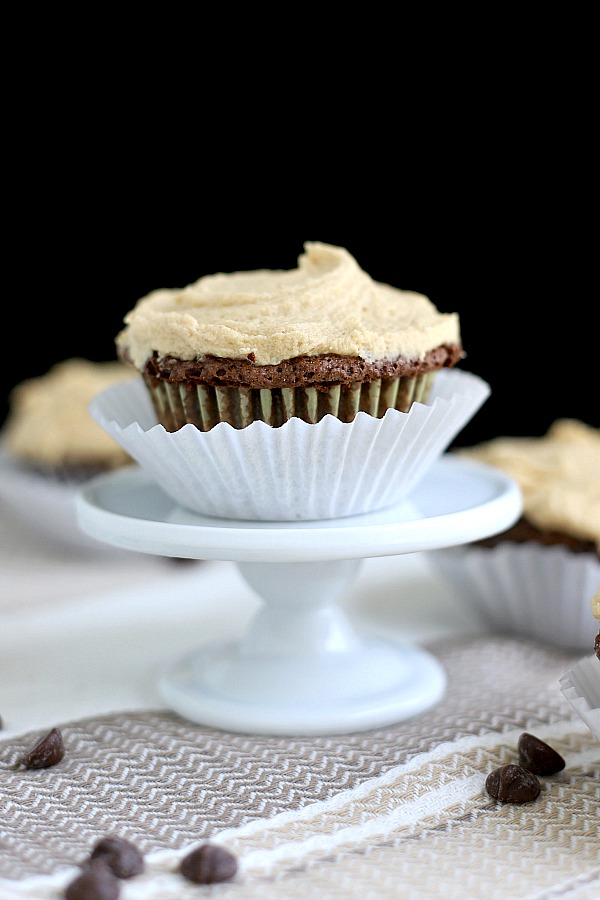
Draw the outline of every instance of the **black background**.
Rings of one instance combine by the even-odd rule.
[[[320,107],[300,77],[278,87],[272,76],[246,89],[239,78],[235,94],[215,95],[196,79],[194,105],[160,83],[162,72],[155,55],[151,67],[112,79],[100,47],[88,61],[81,45],[76,63],[49,46],[30,93],[7,94],[4,153],[1,423],[8,412],[10,389],[22,379],[42,374],[54,363],[74,355],[98,361],[115,358],[114,339],[135,300],[154,288],[183,286],[208,273],[295,266],[307,239],[345,246],[373,279],[427,294],[441,311],[459,313],[466,358],[461,365],[489,382],[492,396],[456,440],[464,445],[504,434],[541,436],[558,417],[573,417],[599,427],[597,246],[594,143],[591,118],[582,101],[583,56],[573,54],[569,90],[564,67],[546,68],[542,86],[535,66],[508,85],[503,70],[491,65],[482,105],[468,64],[444,89],[439,80],[417,100],[397,74],[387,84],[387,99],[362,87],[352,92],[345,82],[320,83]],[[401,88],[402,108],[389,104]]]
[[[374,279],[427,294],[441,311],[459,312],[466,357],[460,366],[479,375],[491,385],[491,397],[457,439],[458,444],[472,443],[501,434],[537,435],[544,433],[556,417],[574,417],[599,427],[596,317],[597,303],[574,256],[565,259],[558,239],[544,243],[535,224],[516,223],[516,209],[505,228],[472,210],[456,220],[433,205],[382,208],[364,216],[323,215],[319,212],[297,221],[292,209],[275,211],[229,208],[230,221],[212,217],[210,209],[198,202],[198,217],[189,212],[190,200],[179,198],[172,208],[148,203],[146,208],[99,200],[93,207],[73,202],[62,210],[62,222],[54,222],[54,209],[47,208],[21,249],[28,258],[16,272],[10,302],[15,304],[13,324],[6,333],[4,356],[4,415],[8,410],[10,388],[24,378],[42,374],[55,362],[73,355],[100,361],[115,358],[114,341],[124,316],[140,296],[157,287],[180,287],[207,273],[248,269],[295,267],[305,240],[318,240],[346,247]]]

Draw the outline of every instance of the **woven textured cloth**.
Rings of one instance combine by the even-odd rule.
[[[133,841],[145,855],[146,872],[121,883],[121,898],[159,900],[215,895],[225,898],[413,898],[597,898],[600,894],[600,744],[561,694],[558,681],[574,657],[532,642],[485,636],[428,645],[449,676],[443,700],[420,716],[383,729],[339,736],[287,738],[226,733],[190,723],[165,710],[141,710],[60,723],[65,747],[65,758],[53,768],[31,771],[15,765],[40,734],[33,733],[0,741],[0,898],[59,898],[98,838],[115,834]],[[517,762],[517,740],[524,730],[551,744],[565,758],[565,770],[543,779],[540,797],[522,806],[496,803],[485,791],[485,777],[500,764]],[[234,880],[208,888],[189,883],[178,872],[179,861],[191,848],[208,839],[234,852],[240,865]]]

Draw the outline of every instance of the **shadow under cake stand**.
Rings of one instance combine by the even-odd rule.
[[[232,561],[263,603],[240,641],[206,643],[168,667],[159,680],[161,694],[168,707],[190,721],[231,731],[277,735],[320,735],[351,732],[385,726],[419,714],[440,700],[446,689],[445,671],[430,652],[397,640],[361,633],[336,602],[356,574],[363,559],[447,547],[490,536],[512,525],[521,513],[521,496],[515,481],[487,465],[446,455],[435,464],[405,502],[372,513],[328,520],[293,522],[246,521],[205,517],[183,508],[170,498],[144,470],[135,465],[94,479],[77,495],[76,506],[80,527],[93,537],[119,547],[156,555]]]

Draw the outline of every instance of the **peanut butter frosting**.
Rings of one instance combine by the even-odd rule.
[[[125,327],[116,337],[117,351],[141,370],[153,353],[188,360],[209,356],[248,360],[258,365],[273,365],[304,355],[313,357],[328,354],[360,357],[368,361],[401,357],[421,360],[426,353],[442,345],[460,345],[459,317],[456,313],[440,313],[426,295],[377,282],[364,272],[346,249],[318,242],[306,242],[296,270],[259,270],[208,275],[181,289],[158,289],[141,298],[124,319]]]
[[[57,363],[44,375],[21,381],[11,392],[9,413],[3,431],[4,445],[14,456],[31,464],[52,468],[64,465],[101,465],[111,469],[132,461],[125,452],[92,417],[88,410],[89,403],[94,396],[109,387],[134,375],[131,369],[122,363],[111,361],[96,363],[80,358],[72,358]]]
[[[459,449],[458,453],[501,469],[519,484],[523,497],[523,513],[530,523],[542,530],[560,532],[585,540],[593,540],[600,551],[600,430],[573,419],[560,419],[555,421],[546,434],[541,438],[500,437],[473,447]]]

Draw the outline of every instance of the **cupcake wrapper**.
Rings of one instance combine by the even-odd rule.
[[[199,385],[193,390],[147,375],[143,376],[159,421],[168,431],[174,431],[189,423],[206,432],[222,421],[237,429],[241,429],[256,421],[262,421],[273,427],[278,427],[296,416],[311,424],[317,423],[329,413],[343,422],[352,422],[360,411],[375,417],[382,417],[389,408],[405,412],[409,410],[413,402],[428,402],[436,372],[430,372],[419,376],[374,381],[370,383],[359,383],[346,387],[336,385],[327,391],[310,388],[251,389]]]
[[[482,548],[471,545],[434,551],[428,554],[430,562],[461,600],[467,604],[483,626],[494,632],[526,636],[569,651],[582,651],[591,649],[598,629],[591,610],[591,598],[600,584],[600,561],[591,554],[574,553],[560,546],[547,547],[531,543],[523,544],[504,542],[493,548]]]
[[[479,377],[456,369],[438,372],[429,405],[414,402],[408,414],[389,409],[381,419],[359,412],[350,424],[329,415],[314,425],[295,417],[276,429],[259,420],[240,430],[221,422],[206,433],[189,424],[172,433],[156,422],[156,415],[142,378],[105,390],[90,403],[90,414],[158,483],[175,502],[200,514],[231,519],[283,521],[323,519],[360,514],[397,503],[409,493],[488,397],[491,388]]]
[[[588,726],[598,741],[600,741],[600,662],[594,654],[579,661],[559,679],[560,689],[565,697]]]

